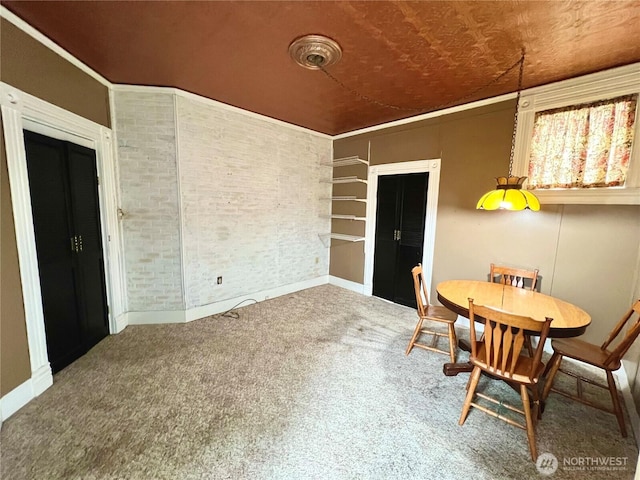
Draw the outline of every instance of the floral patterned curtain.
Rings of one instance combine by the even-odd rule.
[[[529,188],[576,188],[611,187],[624,185],[630,159],[637,99],[637,94],[584,105],[579,105],[536,113],[530,156],[528,182]]]

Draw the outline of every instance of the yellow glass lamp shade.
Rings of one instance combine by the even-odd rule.
[[[539,200],[531,192],[522,189],[522,184],[527,177],[496,177],[497,185],[496,189],[483,195],[477,204],[476,209],[493,210],[502,209],[506,210],[517,211],[528,209],[537,212],[540,208]]]

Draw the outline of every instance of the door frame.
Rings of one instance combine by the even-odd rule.
[[[6,153],[24,305],[33,394],[37,396],[49,387],[53,382],[47,351],[45,330],[30,192],[29,188],[23,130],[28,129],[51,137],[76,143],[95,150],[99,182],[99,200],[103,250],[105,261],[105,279],[109,309],[109,330],[111,334],[119,332],[125,326],[121,323],[125,309],[125,289],[121,231],[117,216],[117,178],[113,137],[110,129],[58,107],[0,81],[0,101]]]
[[[372,166],[368,168],[366,219],[364,256],[365,254],[364,277],[364,294],[372,296],[373,284],[374,256],[377,215],[377,196],[379,176],[413,173],[428,173],[428,183],[422,263],[425,270],[425,279],[426,287],[430,292],[435,243],[435,233],[441,159],[422,160],[385,164]]]

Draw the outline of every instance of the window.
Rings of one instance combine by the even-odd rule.
[[[536,113],[534,123],[529,161],[528,180],[530,188],[580,188],[615,187],[624,185],[629,164],[634,131],[634,124],[637,100],[637,94],[604,101],[550,110]]]
[[[636,64],[524,91],[521,97],[513,174],[528,177],[525,187],[534,191],[542,203],[596,203],[640,204],[640,130],[637,105],[640,88],[640,67]]]

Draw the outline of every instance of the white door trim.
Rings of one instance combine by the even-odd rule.
[[[35,395],[38,395],[52,384],[52,378],[47,351],[36,248],[23,133],[25,127],[53,137],[76,142],[96,150],[98,174],[100,179],[99,192],[107,290],[107,299],[109,306],[109,327],[111,333],[118,333],[118,319],[126,310],[119,226],[117,216],[117,196],[114,148],[111,137],[111,130],[84,118],[55,106],[0,81],[0,100],[14,218],[30,360]]]
[[[425,270],[425,280],[428,291],[430,291],[435,243],[435,233],[441,159],[424,160],[369,166],[368,177],[366,219],[365,246],[364,291],[365,295],[372,295],[377,203],[378,178],[382,175],[392,175],[410,173],[428,173],[428,186],[422,263]]]

